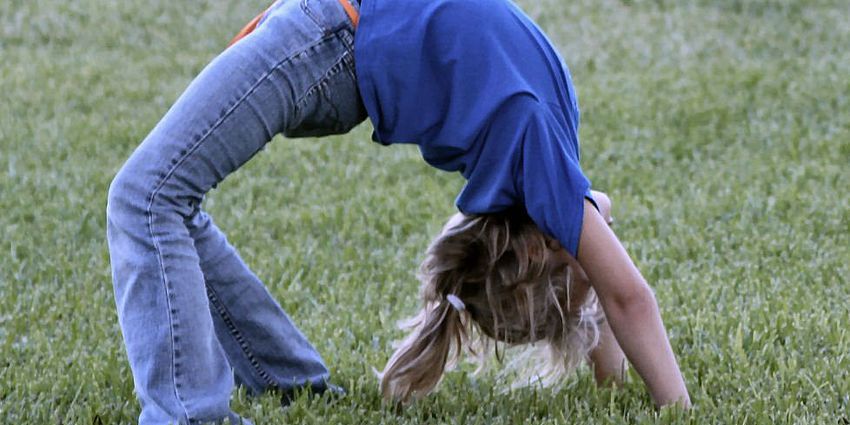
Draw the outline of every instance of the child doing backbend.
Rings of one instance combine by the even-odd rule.
[[[345,133],[368,117],[375,128],[373,139],[383,144],[416,143],[427,163],[442,170],[459,172],[468,182],[455,202],[462,214],[454,218],[430,247],[422,271],[425,307],[419,325],[386,366],[381,383],[385,395],[401,401],[429,392],[440,379],[449,351],[459,349],[464,333],[474,326],[485,336],[511,344],[545,340],[555,353],[575,359],[589,352],[600,378],[620,372],[622,351],[646,383],[656,404],[689,403],[688,395],[665,332],[653,294],[604,219],[606,198],[593,194],[578,162],[578,106],[567,67],[538,27],[510,0],[355,0],[279,0],[253,22],[236,41],[202,71],[121,168],[110,186],[107,209],[108,237],[118,315],[141,407],[140,424],[241,421],[228,407],[234,379],[253,393],[274,389],[286,393],[303,386],[318,392],[334,390],[322,359],[200,206],[204,195],[263,148],[274,136],[301,137]],[[592,313],[596,296],[605,314]]]

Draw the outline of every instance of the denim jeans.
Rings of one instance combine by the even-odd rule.
[[[357,89],[353,58],[354,29],[338,0],[279,0],[267,13],[256,30],[214,59],[196,78],[121,168],[109,188],[107,212],[107,234],[118,315],[141,409],[140,424],[180,423],[187,424],[242,420],[228,406],[235,378],[255,394],[271,388],[287,391],[306,386],[320,392],[327,388],[328,371],[319,354],[290,320],[256,275],[252,273],[200,205],[204,195],[263,148],[279,132],[289,137],[328,135],[347,132],[367,117]]]

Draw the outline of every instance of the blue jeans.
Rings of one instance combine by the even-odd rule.
[[[354,29],[338,0],[279,0],[268,12],[256,30],[214,59],[197,77],[122,167],[109,188],[107,212],[107,234],[119,320],[141,408],[140,424],[180,423],[187,424],[242,420],[228,407],[235,378],[255,394],[272,388],[287,391],[306,386],[320,392],[327,388],[328,371],[319,354],[300,332],[200,206],[204,195],[263,148],[279,132],[289,137],[328,135],[347,132],[367,117],[357,89],[353,58]]]

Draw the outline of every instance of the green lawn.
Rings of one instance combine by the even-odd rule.
[[[522,390],[504,394],[494,377],[450,373],[436,394],[399,414],[381,406],[372,367],[382,367],[400,333],[393,325],[417,306],[414,272],[430,237],[451,212],[462,178],[428,168],[412,147],[382,147],[370,142],[368,124],[343,137],[320,140],[279,140],[208,196],[206,205],[245,258],[324,355],[337,382],[347,388],[350,396],[331,404],[303,396],[284,412],[271,395],[252,399],[237,391],[233,408],[260,423],[347,424],[398,423],[510,424],[517,423],[848,423],[850,419],[850,281],[850,7],[845,0],[523,0],[522,4],[552,37],[572,69],[582,108],[583,166],[596,187],[613,195],[617,231],[655,290],[695,406],[690,412],[656,411],[636,374],[622,390],[596,389],[587,370],[582,370],[559,390]],[[115,314],[105,236],[105,197],[110,178],[189,81],[264,4],[264,0],[218,1],[2,0],[0,10],[0,424],[106,424],[134,422],[139,412]]]

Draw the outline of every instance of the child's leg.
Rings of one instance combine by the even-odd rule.
[[[204,211],[200,211],[189,224],[189,231],[199,255],[201,269],[203,273],[216,334],[238,381],[255,394],[271,388],[290,391],[298,387],[309,386],[315,391],[323,391],[326,387],[329,374],[319,354],[295,326],[263,284],[247,267],[223,234]]]
[[[328,372],[320,356],[287,316],[262,283],[247,267],[208,215],[201,210],[188,225],[200,257],[202,270],[205,277],[216,332],[238,381],[255,394],[273,388],[287,392],[302,386],[310,386],[315,392],[327,389]],[[342,55],[321,84],[322,88],[308,93],[299,105],[303,110],[298,116],[303,120],[283,131],[291,137],[343,133],[366,118],[365,111],[356,92],[356,80],[353,76],[353,58],[349,51]],[[353,44],[353,33],[341,10],[332,2],[313,2],[305,6],[317,25],[327,35],[335,34],[346,44]],[[277,2],[254,21],[260,22],[258,32],[277,31],[284,21],[276,17],[284,12],[285,2]]]
[[[304,11],[309,2],[283,1],[260,28],[215,59],[196,79],[125,164],[110,187],[107,212],[109,245],[118,313],[141,407],[140,423],[193,422],[215,420],[230,416],[228,402],[233,383],[228,354],[242,377],[256,373],[262,386],[290,372],[292,381],[323,379],[326,373],[319,358],[266,293],[259,291],[261,285],[224,241],[224,237],[199,215],[203,195],[254,155],[277,133],[296,135],[344,132],[365,118],[356,90],[351,53],[351,28],[323,26],[317,19],[336,6],[344,23],[347,19],[336,1],[310,1],[323,11]],[[264,357],[276,344],[290,346],[290,354],[259,361],[251,353]],[[259,306],[240,304],[234,285],[241,284]],[[211,308],[227,329],[230,338],[217,339]],[[263,369],[266,364],[285,359],[292,360],[291,368]],[[265,337],[296,339],[269,343]],[[260,311],[261,319],[249,316]],[[252,326],[267,320],[260,329]]]

